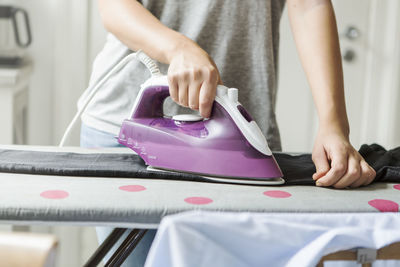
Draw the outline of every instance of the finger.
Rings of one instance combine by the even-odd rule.
[[[333,185],[333,187],[338,188],[344,188],[349,186],[355,182],[361,180],[361,182],[365,182],[362,180],[361,173],[361,168],[359,158],[353,157],[355,156],[350,156],[348,160],[348,165],[346,173],[343,176],[338,182]]]
[[[361,186],[365,184],[369,184],[372,180],[371,177],[374,175],[371,172],[369,165],[363,160],[361,160],[360,163],[360,167],[361,171],[360,178],[350,185],[351,188],[356,188]]]
[[[168,75],[169,91],[171,99],[178,103],[179,101],[178,88],[177,77],[175,75],[169,74]]]
[[[199,107],[200,115],[205,118],[210,118],[212,106],[215,96],[216,85],[211,83],[207,81],[204,81],[200,88],[199,99]]]
[[[203,79],[203,77],[201,69],[192,69],[190,72],[190,82],[188,90],[188,103],[190,108],[194,110],[198,110],[199,108],[199,93],[200,89]]]
[[[339,180],[345,173],[347,169],[347,162],[348,158],[347,153],[343,152],[338,149],[331,151],[331,168],[326,175],[317,180],[316,186],[330,186],[334,184],[339,181]]]
[[[189,107],[194,110],[198,110],[199,108],[199,96],[201,88],[201,83],[196,82],[192,82],[194,83],[191,83],[188,90],[189,96]]]
[[[178,83],[179,88],[178,89],[179,100],[179,104],[185,107],[188,107],[188,83],[184,80],[181,79]]]
[[[316,168],[316,173],[313,174],[313,179],[316,180],[317,180],[323,176],[329,171],[330,167],[327,157],[327,156],[323,147],[319,148],[321,149],[318,149],[313,153],[312,158]]]
[[[376,171],[364,160],[363,159],[362,164],[363,168],[367,169],[365,170],[367,178],[365,183],[362,185],[367,185],[373,182],[376,177]]]

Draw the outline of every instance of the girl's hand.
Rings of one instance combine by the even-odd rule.
[[[220,75],[215,63],[208,54],[195,43],[190,40],[188,41],[184,41],[175,51],[170,58],[170,63],[168,71],[169,90],[171,98],[180,105],[196,110],[200,110],[200,115],[205,118],[209,118],[216,92],[217,85],[221,83]]]
[[[316,172],[313,176],[317,186],[332,186],[336,188],[342,188],[349,187],[354,188],[370,184],[374,179],[376,175],[375,171],[362,157],[353,147],[346,136],[337,132],[328,132],[321,129],[318,133],[315,143],[312,155],[313,161],[316,167]]]
[[[169,64],[168,77],[170,88],[170,94],[172,99],[179,104],[194,109],[199,109],[202,117],[209,118],[215,95],[217,84],[220,83],[220,76],[215,64],[208,54],[196,43],[182,34],[167,27],[138,1],[127,0],[115,1],[99,0],[99,7],[103,23],[108,31],[112,33],[123,43],[133,51],[142,50],[153,59],[163,63]]]

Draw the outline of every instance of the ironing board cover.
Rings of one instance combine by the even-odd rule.
[[[86,225],[101,225],[149,228],[155,228],[164,216],[190,210],[230,211],[237,212],[321,212],[325,213],[348,212],[374,212],[387,211],[398,212],[400,200],[400,184],[388,183],[377,183],[367,187],[350,190],[338,190],[308,186],[251,186],[152,179],[124,178],[78,177],[0,173],[0,220],[5,223],[73,224]],[[86,149],[75,147],[66,148],[46,147],[0,146],[3,149],[29,149],[45,151],[65,151],[81,153],[129,153],[130,150],[124,148]]]

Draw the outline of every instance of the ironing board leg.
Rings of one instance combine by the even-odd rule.
[[[134,249],[143,237],[147,231],[148,230],[138,229],[133,229],[115,252],[107,262],[104,267],[109,267],[120,266],[126,259]]]
[[[127,229],[125,228],[115,228],[110,234],[103,242],[94,253],[83,266],[86,267],[90,267],[97,266],[100,262],[110,250],[123,234]]]

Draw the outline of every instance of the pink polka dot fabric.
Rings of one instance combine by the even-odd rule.
[[[195,205],[204,205],[212,203],[213,201],[212,199],[205,197],[189,197],[184,199],[184,201],[187,203]]]
[[[368,202],[368,204],[381,212],[398,212],[399,210],[399,205],[395,202],[390,200],[380,199],[374,199]]]
[[[269,197],[276,198],[287,198],[291,197],[291,194],[285,191],[277,190],[270,190],[263,192],[264,195]]]
[[[394,185],[393,188],[399,190],[400,190],[400,184],[396,184],[398,185]]]
[[[146,190],[146,187],[139,185],[123,185],[125,186],[120,186],[119,189],[123,191],[132,192],[138,192]]]
[[[63,199],[68,197],[69,195],[69,193],[63,190],[46,190],[48,191],[44,191],[39,195],[42,197],[48,199]]]

